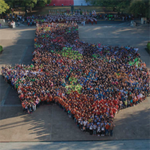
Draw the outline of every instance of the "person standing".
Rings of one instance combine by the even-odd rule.
[[[97,135],[100,136],[101,129],[100,124],[99,124],[97,128]]]
[[[94,134],[93,133],[93,126],[91,122],[89,129],[90,131],[90,135]]]
[[[108,121],[105,126],[105,132],[106,136],[109,135],[109,131],[110,125]]]
[[[106,126],[102,125],[101,130],[101,136],[105,136],[105,127]]]
[[[93,135],[96,135],[97,127],[96,123],[94,123],[93,128]]]
[[[113,129],[115,125],[113,124],[113,120],[112,122],[111,120],[109,129],[110,133],[110,136],[114,135],[113,134]]]

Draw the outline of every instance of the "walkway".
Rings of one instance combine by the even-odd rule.
[[[120,140],[121,141],[112,141],[94,142],[23,142],[7,143],[0,143],[1,150],[38,150],[42,150],[40,149],[47,150],[111,150],[109,149],[114,150],[149,150],[150,148],[150,141],[148,140],[128,140],[124,141]]]

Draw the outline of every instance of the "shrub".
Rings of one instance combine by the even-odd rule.
[[[150,53],[150,42],[147,43],[147,48]]]
[[[3,50],[3,48],[0,44],[0,54]]]
[[[147,45],[147,51],[150,55],[150,42],[148,42]]]

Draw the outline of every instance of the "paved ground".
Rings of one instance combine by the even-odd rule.
[[[76,125],[72,119],[68,118],[67,114],[62,111],[58,106],[54,105],[49,106],[44,105],[37,109],[37,111],[29,115],[23,113],[16,92],[10,88],[8,84],[7,85],[0,75],[0,142],[13,141],[68,141],[107,140],[135,139],[150,139],[150,124],[149,120],[150,116],[150,99],[145,100],[144,102],[134,107],[123,110],[116,116],[115,121],[116,126],[114,130],[114,137],[103,137],[91,136],[87,133],[84,133],[78,129]],[[144,50],[146,43],[149,39],[149,27],[139,27],[133,28],[125,26],[119,25],[107,25],[102,25],[86,26],[84,27],[80,26],[79,30],[80,38],[88,42],[95,43],[99,42],[104,44],[117,45],[128,45],[140,47],[139,51],[143,59],[146,63],[150,69],[149,57],[150,58],[146,51]],[[4,51],[0,57],[0,66],[9,64],[13,65],[17,63],[22,63],[26,64],[31,63],[32,54],[33,48],[33,41],[35,29],[34,27],[22,27],[15,29],[0,29],[0,43],[2,43],[4,47]],[[34,144],[29,145],[30,149],[35,148]],[[54,147],[58,147],[56,143],[54,143]],[[48,144],[46,144],[46,148],[48,149]],[[67,149],[64,146],[63,149]],[[73,145],[78,146],[75,144],[71,144]]]
[[[27,150],[25,149],[34,150],[42,150],[40,149],[48,150],[52,149],[53,150],[110,150],[108,149],[115,150],[149,150],[150,148],[150,141],[148,140],[126,140],[122,140],[118,141],[106,141],[100,142],[102,141],[96,142],[23,142],[7,143],[0,143],[1,149],[2,150]]]
[[[29,64],[31,63],[33,47],[33,40],[35,32],[35,27],[25,28],[27,27],[21,27],[23,28],[9,29],[11,28],[0,29],[0,44],[3,45],[4,49],[3,53],[0,56],[0,73],[1,71],[1,67],[5,65],[12,65],[12,66],[18,63]],[[1,72],[0,75],[0,102],[6,98],[9,98],[10,100],[10,97],[4,97],[9,93],[7,92],[11,91],[8,84],[2,79]],[[17,94],[15,93],[11,93],[15,95]],[[9,96],[14,96],[10,94]],[[7,100],[5,102],[7,105]],[[16,101],[17,103],[17,100]],[[10,103],[11,105],[11,102]]]

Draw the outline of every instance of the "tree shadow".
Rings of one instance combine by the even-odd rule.
[[[114,121],[114,122],[116,126],[114,129],[114,140],[125,139],[150,139],[150,108],[149,104],[150,102],[150,98],[148,98],[143,102],[133,107],[127,108],[123,110],[122,109],[116,117]]]

